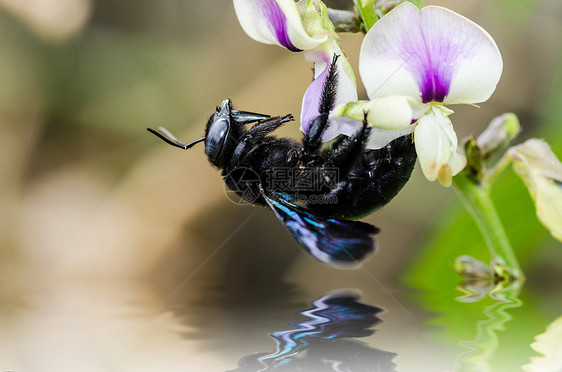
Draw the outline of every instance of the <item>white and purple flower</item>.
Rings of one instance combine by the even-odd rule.
[[[429,6],[420,10],[410,3],[404,3],[394,9],[376,23],[367,34],[362,45],[359,65],[360,73],[371,102],[352,102],[337,109],[338,114],[359,120],[361,111],[369,110],[369,121],[372,126],[385,129],[409,128],[414,121],[414,141],[424,175],[431,181],[437,179],[446,186],[451,184],[453,175],[459,172],[465,165],[465,158],[457,152],[457,138],[449,118],[452,111],[443,105],[448,104],[475,104],[487,100],[495,89],[501,75],[503,64],[499,49],[489,34],[479,26],[466,18],[450,10],[435,6]],[[398,109],[390,113],[387,107],[381,111],[371,109],[384,106],[373,102],[389,100]],[[340,132],[345,133],[350,128],[341,128]],[[376,146],[381,146],[380,141],[374,141]],[[397,130],[398,135],[405,132]]]
[[[382,147],[395,138],[413,131],[416,149],[424,175],[431,181],[438,179],[443,185],[450,186],[453,176],[465,166],[465,157],[457,152],[458,141],[449,116],[453,111],[445,107],[445,104],[475,104],[487,100],[495,89],[501,75],[503,64],[499,49],[489,34],[479,26],[461,15],[441,7],[429,6],[420,10],[409,2],[401,4],[384,16],[369,30],[362,45],[359,63],[360,73],[368,94],[370,101],[357,101],[356,81],[352,69],[344,55],[325,6],[320,0],[302,0],[296,3],[292,0],[234,0],[235,10],[242,27],[249,36],[262,43],[278,45],[292,51],[303,51],[307,60],[314,63],[315,78],[304,95],[301,113],[301,128],[307,132],[313,119],[318,116],[318,104],[333,56],[338,54],[338,89],[335,110],[331,113],[329,127],[323,137],[324,142],[340,134],[351,135],[359,126],[366,111],[369,123],[374,129],[368,143],[371,148]]]
[[[277,45],[294,52],[303,52],[306,60],[314,63],[314,80],[309,86],[303,98],[301,114],[301,127],[304,132],[308,131],[311,123],[318,115],[318,104],[329,71],[328,67],[334,55],[338,55],[337,65],[338,73],[338,89],[336,97],[336,105],[358,100],[355,75],[340,46],[339,39],[327,14],[326,6],[320,0],[302,0],[296,3],[292,0],[234,0],[234,7],[241,26],[248,35],[255,40],[267,44]],[[340,134],[337,122],[345,119],[334,117],[330,119],[329,126],[323,136],[324,141],[330,140]]]

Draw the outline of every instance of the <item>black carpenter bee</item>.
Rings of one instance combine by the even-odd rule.
[[[322,149],[322,135],[329,125],[328,115],[333,108],[337,91],[337,56],[333,57],[319,104],[320,115],[314,119],[308,132],[304,136],[302,143],[289,139],[276,137],[270,134],[284,124],[295,119],[290,115],[276,117],[233,109],[229,99],[224,100],[207,122],[205,136],[188,144],[179,141],[163,128],[148,130],[169,144],[186,150],[200,142],[205,142],[205,151],[211,165],[219,169],[226,185],[244,200],[252,204],[269,207],[305,250],[321,261],[333,265],[347,267],[354,265],[363,260],[376,247],[372,236],[378,233],[379,229],[369,224],[355,220],[366,216],[389,202],[402,188],[409,179],[416,160],[415,148],[410,135],[405,135],[394,140],[384,147],[376,150],[366,149],[365,144],[370,132],[365,115],[362,127],[351,137],[341,136],[327,149]]]

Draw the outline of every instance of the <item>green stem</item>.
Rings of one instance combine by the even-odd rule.
[[[483,235],[492,257],[492,263],[495,274],[504,279],[510,280],[523,279],[523,274],[517,260],[495,208],[490,195],[490,185],[484,181],[479,184],[472,179],[467,171],[465,170],[453,178],[453,182],[468,210],[476,222],[480,230]]]
[[[361,20],[361,25],[365,34],[375,24],[378,19],[378,17],[375,11],[374,2],[375,1],[354,0],[356,12]]]

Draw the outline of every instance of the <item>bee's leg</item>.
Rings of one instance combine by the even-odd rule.
[[[293,114],[289,114],[282,117],[275,117],[259,122],[250,129],[240,140],[236,146],[230,161],[231,166],[238,163],[243,154],[246,156],[255,150],[260,142],[265,136],[281,126],[285,123],[294,120]]]
[[[328,117],[330,112],[334,107],[337,91],[337,84],[338,72],[336,63],[339,56],[335,54],[331,62],[325,84],[323,88],[319,108],[319,115],[312,122],[309,129],[304,138],[304,147],[306,152],[311,153],[317,152],[320,148],[322,143],[322,136],[328,126]]]
[[[270,115],[256,113],[244,111],[236,110],[232,109],[231,112],[231,117],[237,122],[244,125],[259,121],[264,120],[271,117]]]
[[[367,121],[367,113],[365,115],[362,128],[356,132],[353,136],[349,137],[344,136],[340,141],[335,143],[333,147],[327,152],[327,156],[324,165],[326,167],[336,167],[342,170],[349,168],[355,160],[363,154],[366,141],[370,132],[370,128]]]
[[[349,181],[347,176],[349,171],[353,166],[362,161],[366,141],[370,132],[365,116],[362,128],[351,137],[343,137],[329,150],[325,152],[325,159],[319,171],[319,175],[315,179],[314,190],[324,190],[323,186],[330,185],[330,189],[326,195],[326,197],[336,196],[346,188]]]
[[[282,117],[275,117],[264,120],[259,122],[255,125],[248,131],[247,136],[254,140],[263,138],[268,134],[272,132],[287,122],[295,120],[292,114],[289,114]]]

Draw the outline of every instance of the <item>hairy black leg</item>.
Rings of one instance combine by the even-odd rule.
[[[289,114],[282,117],[276,117],[261,121],[248,130],[248,136],[255,140],[257,139],[261,139],[281,126],[286,123],[294,120],[293,114]]]
[[[324,159],[322,166],[318,171],[318,175],[314,179],[313,190],[325,190],[328,201],[331,196],[336,196],[347,186],[350,180],[349,170],[357,166],[358,162],[362,162],[363,156],[365,149],[365,142],[370,132],[365,115],[362,128],[350,137],[344,137],[334,144],[332,148],[323,153]],[[324,189],[329,186],[329,190]]]
[[[254,145],[254,150],[265,136],[281,126],[285,123],[294,120],[293,114],[289,114],[282,117],[275,117],[259,122],[247,132],[237,144],[230,161],[231,166],[237,164],[240,160],[241,156],[248,156],[253,150],[248,148],[249,143]]]
[[[353,163],[354,159],[360,157],[364,151],[364,144],[370,132],[368,125],[366,113],[365,115],[362,128],[356,132],[353,136],[343,138],[338,142],[327,152],[327,156],[324,165],[327,167],[338,167],[340,170],[345,172]]]
[[[334,56],[330,65],[328,75],[322,91],[321,99],[319,103],[319,111],[320,115],[313,120],[307,133],[304,138],[304,147],[306,152],[311,153],[318,151],[321,146],[321,142],[322,136],[328,125],[328,119],[329,113],[334,107],[337,91],[337,83],[338,73],[336,64],[339,56],[334,54]]]

